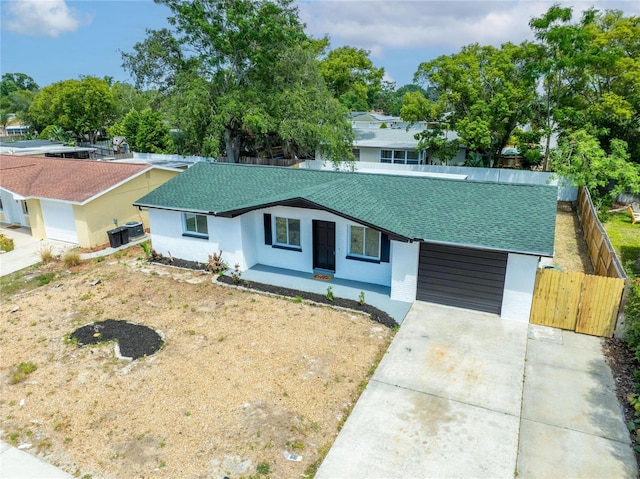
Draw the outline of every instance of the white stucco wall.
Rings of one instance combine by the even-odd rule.
[[[330,221],[336,223],[335,277],[350,280],[360,281],[387,286],[391,286],[391,263],[371,263],[346,258],[348,251],[348,225],[359,225],[322,210],[310,210],[290,207],[278,206],[251,212],[255,217],[254,223],[255,229],[253,236],[256,240],[256,263],[307,272],[313,272],[313,240],[312,236],[313,220]],[[301,251],[293,251],[276,248],[264,243],[264,233],[263,214],[271,214],[272,218],[279,217],[300,219],[301,237]]]
[[[336,223],[336,269],[335,276],[339,278],[391,286],[391,263],[386,262],[376,263],[365,262],[346,258],[348,250],[348,225],[359,225],[325,211],[280,206],[253,211],[232,219],[208,216],[208,225],[209,239],[183,236],[184,227],[181,212],[149,209],[149,216],[152,246],[158,253],[192,261],[207,262],[209,254],[222,250],[222,257],[232,268],[237,262],[243,271],[258,263],[270,266],[308,272],[313,272],[313,249],[312,226],[313,220],[331,221]],[[272,220],[276,217],[299,219],[301,230],[301,252],[278,248],[265,244],[263,214],[272,214]]]
[[[15,199],[12,193],[8,191],[0,189],[0,197],[2,201],[2,205],[4,214],[4,221],[8,223],[12,223],[27,224],[24,219],[24,216],[22,212],[21,205],[20,201]]]
[[[246,262],[242,250],[241,223],[239,219],[232,219],[207,216],[207,225],[210,239],[183,236],[184,228],[182,213],[173,211],[149,209],[149,217],[152,246],[158,253],[192,261],[207,262],[209,254],[216,253],[222,250],[223,258],[232,268],[237,262],[243,270],[247,268]]]
[[[540,257],[534,256],[510,253],[508,258],[502,306],[501,317],[505,319],[512,319],[527,322],[529,321],[535,283],[535,279]]]
[[[408,243],[393,241],[391,243],[392,272],[391,283],[391,299],[406,302],[412,302],[416,299],[418,266],[419,256],[419,248],[420,242]]]

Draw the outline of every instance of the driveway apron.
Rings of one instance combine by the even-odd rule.
[[[612,384],[611,374],[602,356],[599,339],[534,326],[521,322],[504,320],[494,315],[418,302],[409,312],[386,354],[318,471],[316,478],[462,478],[565,477],[636,477],[635,461]],[[590,456],[585,462],[600,461],[598,468],[575,468],[576,464],[585,454]],[[587,373],[580,372],[579,365],[586,361]],[[601,475],[605,467],[611,474]]]

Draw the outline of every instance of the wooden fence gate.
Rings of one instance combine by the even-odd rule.
[[[538,269],[537,273],[530,319],[531,323],[571,330],[580,333],[598,336],[611,337],[614,331],[621,300],[625,285],[625,279],[589,275],[579,272],[572,272],[548,269]]]

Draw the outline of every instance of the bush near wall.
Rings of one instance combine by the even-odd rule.
[[[10,238],[3,234],[0,234],[0,251],[3,251],[8,252],[13,250],[15,246],[14,247],[14,242],[12,238]]]

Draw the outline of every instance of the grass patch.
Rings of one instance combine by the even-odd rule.
[[[636,275],[640,275],[640,268],[636,264],[637,259],[640,254],[640,224],[633,225],[627,212],[608,214],[606,220],[603,225],[614,248],[619,256],[624,267],[628,270],[630,269],[632,274]]]
[[[34,278],[37,282],[38,286],[43,286],[50,283],[55,277],[56,276],[54,272],[48,272],[39,275]]]
[[[11,296],[17,293],[32,290],[49,283],[55,278],[55,273],[50,272],[37,275],[32,275],[32,273],[36,267],[32,267],[4,276],[0,277],[0,300],[5,301]]]
[[[16,384],[22,382],[26,380],[27,376],[34,372],[37,368],[36,364],[32,362],[23,362],[18,364],[15,369],[10,379],[10,384]]]

